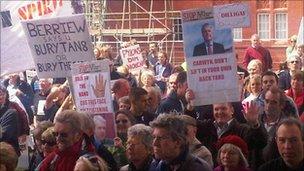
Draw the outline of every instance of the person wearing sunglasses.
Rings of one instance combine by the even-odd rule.
[[[51,127],[49,128],[42,133],[41,138],[41,142],[42,146],[43,156],[46,157],[52,152],[54,151],[57,146],[56,145],[56,137],[54,135],[54,127]]]
[[[297,50],[296,43],[297,45],[297,35],[294,35],[290,37],[290,44],[289,45],[286,49],[286,57],[287,57],[291,54],[296,52]]]
[[[105,161],[97,155],[93,153],[88,153],[79,157],[79,158],[76,162],[76,164],[74,168],[74,171],[107,171],[109,170],[107,166]]]
[[[59,171],[69,171],[73,170],[77,160],[81,154],[89,152],[94,152],[94,148],[92,143],[84,141],[84,134],[81,128],[81,123],[82,121],[80,117],[81,113],[73,110],[64,110],[55,117],[54,130],[54,136],[56,139],[57,148],[45,158],[37,169],[37,170],[42,171],[50,170]]]
[[[288,70],[283,71],[278,74],[279,78],[278,83],[279,88],[280,88],[285,91],[286,90],[291,88],[291,75],[292,75],[298,71],[301,71],[302,65],[302,61],[300,57],[296,54],[292,54],[288,56],[287,60],[287,64]]]

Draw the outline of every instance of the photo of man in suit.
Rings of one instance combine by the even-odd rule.
[[[195,46],[193,52],[193,56],[210,55],[214,54],[225,53],[225,50],[223,45],[219,43],[214,42],[213,39],[213,26],[208,23],[206,23],[202,26],[201,30],[203,39],[204,39],[204,42]]]

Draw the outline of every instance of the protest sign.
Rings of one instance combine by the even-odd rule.
[[[196,106],[216,103],[238,101],[239,99],[238,80],[236,68],[236,59],[233,50],[233,42],[231,28],[219,29],[214,26],[213,9],[211,8],[207,8],[205,9],[187,10],[182,12],[183,35],[184,39],[184,48],[186,56],[187,70],[187,77],[188,87],[194,91],[195,95],[194,105]]]
[[[248,27],[250,26],[250,22],[249,7],[247,3],[233,3],[235,4],[231,4],[216,6],[214,6],[213,11],[214,12],[215,26],[217,28],[235,28]]]
[[[23,1],[1,1],[1,13],[0,13],[2,21],[1,28],[1,41],[0,72],[1,76],[11,73],[22,71],[35,68],[33,59],[32,59],[31,55],[20,21],[32,19],[46,18],[52,16],[64,16],[73,14],[73,9],[70,1],[56,0],[49,0],[45,1],[39,0]]]
[[[35,63],[36,70],[39,78],[45,78],[54,77],[52,78],[68,77],[70,76],[71,64],[86,61],[91,61],[95,59],[91,41],[88,30],[84,14],[80,14],[71,16],[51,18],[47,19],[32,20],[21,22],[30,47],[32,56],[33,56]]]
[[[130,46],[126,48],[122,48],[120,51],[121,57],[124,65],[128,66],[130,72],[134,73],[138,72],[143,68],[145,63],[142,56],[140,46],[138,45],[133,45],[135,46]]]
[[[115,127],[114,123],[115,119],[113,110],[110,86],[110,73],[109,64],[104,61],[92,61],[76,64],[72,64],[72,75],[73,93],[75,101],[76,106],[78,111],[85,112],[94,115],[94,117],[98,115],[99,121],[103,123],[106,130],[106,137],[113,138],[115,137]]]
[[[303,16],[300,23],[298,34],[297,37],[297,45],[304,45],[304,20],[303,22],[304,18]]]

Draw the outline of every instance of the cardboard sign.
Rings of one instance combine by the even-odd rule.
[[[109,65],[102,61],[93,61],[89,62],[85,62],[80,64],[73,64],[72,67],[74,97],[77,110],[94,114],[109,113],[113,113],[112,100],[111,96],[110,83],[110,78]]]
[[[195,99],[193,103],[195,106],[226,102],[231,102],[239,100],[238,80],[236,68],[237,68],[235,55],[233,52],[233,42],[231,28],[219,29],[214,25],[213,10],[212,8],[207,8],[205,9],[199,9],[182,11],[183,36],[184,38],[184,49],[186,54],[187,72],[187,77],[188,87],[194,91],[195,95]]]
[[[1,76],[11,73],[22,71],[35,68],[34,61],[31,55],[20,21],[23,21],[31,19],[47,18],[53,16],[64,16],[73,14],[73,9],[70,1],[56,0],[49,0],[45,1],[39,0],[23,1],[1,1],[1,13],[0,13],[2,21],[1,30],[1,41],[0,72]]]
[[[217,6],[215,6],[213,10],[214,11],[215,27],[218,28],[235,28],[248,27],[250,26],[250,22],[249,5],[246,3],[234,3],[236,4],[232,4]]]
[[[120,50],[121,58],[122,56],[123,65],[127,65],[130,71],[130,72],[134,73],[138,72],[142,69],[143,69],[145,63],[144,62],[141,52],[140,46],[139,45],[136,45],[125,48],[123,48]]]
[[[32,20],[21,22],[28,41],[29,46],[31,50],[32,57],[34,58],[36,70],[39,78],[52,78],[69,77],[71,73],[71,64],[86,61],[91,61],[95,59],[94,55],[91,41],[85,17],[83,14],[76,15],[65,17],[59,17],[46,19]]]

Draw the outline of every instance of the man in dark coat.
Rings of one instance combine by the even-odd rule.
[[[214,42],[213,41],[213,27],[208,23],[207,23],[203,25],[201,31],[202,31],[202,35],[204,39],[204,42],[195,46],[193,52],[193,56],[209,55],[223,53],[225,52],[224,46],[221,44]]]

